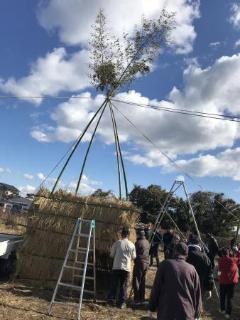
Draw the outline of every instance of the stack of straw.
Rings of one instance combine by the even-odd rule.
[[[119,232],[123,226],[129,226],[131,231],[130,240],[135,241],[135,232],[134,227],[138,218],[138,214],[135,208],[128,202],[115,199],[86,197],[76,197],[70,194],[60,190],[51,197],[48,190],[42,189],[38,194],[29,215],[26,234],[24,243],[18,254],[18,260],[17,273],[21,279],[27,279],[39,282],[44,286],[49,286],[49,284],[57,279],[70,241],[77,218],[92,219],[96,219],[96,262],[98,270],[110,270],[112,266],[112,262],[110,258],[109,253],[111,246],[119,237]]]

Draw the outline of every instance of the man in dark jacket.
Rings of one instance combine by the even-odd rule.
[[[158,320],[193,320],[199,318],[202,304],[200,283],[198,275],[194,267],[185,261],[188,254],[188,248],[186,244],[182,242],[176,245],[176,258],[163,261],[159,266],[151,293],[149,304],[150,313],[158,310]]]
[[[154,265],[153,264],[153,258],[155,257],[157,265],[158,268],[159,262],[159,247],[161,243],[162,239],[162,236],[159,231],[156,230],[152,236],[150,242],[151,240],[150,255],[150,266]]]
[[[144,230],[140,230],[137,235],[137,242],[135,243],[136,253],[136,258],[134,262],[133,277],[133,284],[132,282],[134,293],[134,303],[136,304],[140,304],[144,302],[145,298],[145,281],[147,270],[149,266],[149,253],[150,245],[147,239],[146,239]]]
[[[201,251],[201,248],[200,241],[196,239],[190,243],[189,243],[188,247],[189,251],[188,255],[187,262],[193,265],[195,268],[198,274],[200,281],[202,295],[207,291],[208,293],[208,297],[211,297],[211,290],[213,289],[214,281],[212,267],[211,262],[206,253]]]
[[[163,235],[164,252],[164,256],[166,260],[167,258],[166,253],[168,249],[172,242],[173,237],[173,233],[172,230],[168,229]]]
[[[174,235],[173,233],[173,237],[171,242],[169,246],[166,248],[165,253],[165,259],[174,259],[175,257],[175,250],[176,246],[180,241],[181,240],[179,235],[175,233]]]

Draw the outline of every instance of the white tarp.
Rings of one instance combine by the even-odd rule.
[[[9,240],[4,240],[6,241],[1,241],[0,244],[0,257],[1,257],[7,254],[10,248],[9,247]]]

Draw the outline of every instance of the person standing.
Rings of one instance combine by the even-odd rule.
[[[165,253],[165,259],[171,259],[175,258],[175,250],[176,246],[180,241],[181,240],[179,235],[175,233],[174,235],[173,233],[173,237],[171,242],[169,246],[166,248]]]
[[[196,270],[200,279],[201,291],[203,297],[205,292],[208,292],[208,298],[212,297],[211,296],[211,292],[213,288],[214,284],[212,265],[210,260],[206,253],[201,251],[201,247],[200,242],[197,238],[195,238],[189,243],[188,248],[188,256],[186,261],[195,267]]]
[[[155,257],[157,266],[158,267],[160,261],[159,258],[159,247],[161,243],[162,239],[162,236],[160,232],[156,230],[152,235],[151,239],[150,254],[150,266],[154,265],[153,264],[153,260]]]
[[[163,239],[164,251],[164,257],[166,260],[167,256],[166,258],[166,253],[168,249],[172,242],[173,237],[173,233],[172,230],[168,229],[163,235]]]
[[[142,304],[145,300],[145,281],[146,275],[149,265],[149,253],[150,245],[147,239],[146,239],[144,230],[141,230],[137,235],[137,241],[135,245],[136,249],[136,258],[134,261],[133,278],[132,287],[133,285],[134,295],[134,303],[137,305]]]
[[[217,240],[210,234],[208,232],[207,237],[207,246],[209,251],[208,254],[209,258],[211,262],[212,267],[213,271],[215,267],[215,261],[214,263],[215,257],[218,254],[219,248]]]
[[[119,288],[119,293],[117,303],[120,307],[122,309],[126,308],[128,282],[131,269],[131,261],[136,258],[136,252],[134,244],[130,241],[128,239],[130,233],[128,228],[124,227],[121,233],[121,240],[116,241],[113,245],[111,249],[110,256],[114,259],[113,261],[112,280],[112,284],[110,292],[108,296],[108,301],[111,303],[115,303],[116,298],[116,294]]]
[[[238,273],[237,258],[235,257],[231,257],[228,249],[222,249],[221,252],[221,256],[219,260],[219,271],[220,275],[219,279],[220,289],[220,311],[221,313],[225,313],[225,317],[229,319],[230,319],[231,314],[232,310],[232,299],[234,295],[234,292],[235,286],[238,282]]]
[[[175,247],[176,259],[168,259],[160,263],[154,282],[150,297],[149,306],[149,316],[151,317],[154,311],[158,310],[157,320],[193,320],[199,318],[201,312],[202,304],[201,291],[199,277],[194,267],[185,261],[188,254],[188,248],[186,244],[181,242]]]

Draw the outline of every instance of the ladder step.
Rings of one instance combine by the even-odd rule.
[[[77,252],[85,252],[88,250],[84,248],[80,248],[76,249],[71,249],[68,251],[76,253]],[[89,249],[90,252],[93,252],[93,249]]]
[[[57,301],[53,301],[54,304],[56,304],[68,306],[72,306],[78,308],[79,306],[79,304],[78,303],[64,302]]]
[[[74,270],[79,270],[80,271],[84,269],[82,268],[76,267],[67,265],[65,265],[64,268]]]
[[[75,289],[75,290],[79,290],[80,291],[81,290],[81,286],[78,286],[66,283],[61,282],[57,283],[61,286],[63,286]]]
[[[68,287],[76,290],[81,291],[81,288],[83,287],[79,286],[78,286],[66,283],[60,282],[57,284],[64,287]],[[95,292],[91,290],[85,290],[84,288],[84,293],[88,293],[95,294]]]
[[[89,238],[89,234],[87,233],[81,233],[79,234],[75,234],[75,237],[80,237]],[[91,235],[90,238],[93,238],[93,235]]]
[[[84,248],[80,247],[76,250],[80,250],[87,251],[87,248]],[[89,251],[92,252],[95,250],[89,248]]]
[[[85,279],[90,280],[94,280],[94,277],[86,276],[85,275]],[[74,275],[74,277],[79,278],[83,278],[83,275]]]
[[[73,263],[78,264],[83,264],[84,266],[85,262],[85,261],[80,262],[82,261],[77,261]],[[88,261],[87,266],[94,266],[94,263],[89,263]]]

